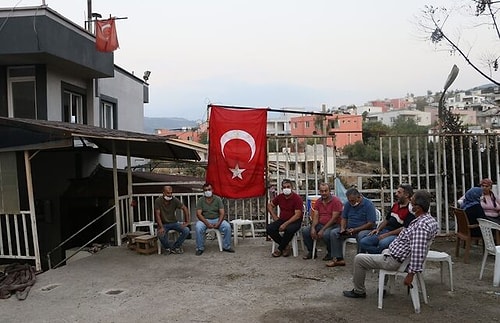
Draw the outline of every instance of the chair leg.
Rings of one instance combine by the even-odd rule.
[[[488,253],[486,249],[485,248],[483,258],[481,266],[480,274],[479,279],[480,280],[482,279],[485,266],[486,260],[487,262]]]
[[[455,253],[455,257],[459,257],[460,241],[461,240],[457,237],[456,236],[457,241],[456,239]]]
[[[447,259],[449,270],[450,286],[450,291],[454,291],[453,282],[452,264],[451,256]]]
[[[378,308],[381,309],[383,308],[383,296],[384,288],[385,274],[383,270],[380,270],[379,273],[378,292]]]
[[[419,285],[418,279],[413,281],[413,288],[410,288],[410,293],[412,301],[414,307],[415,313],[419,314],[420,312],[420,304],[419,293],[419,289],[418,285]]]
[[[494,287],[498,287],[500,284],[500,251],[498,245],[496,248],[495,260],[494,271],[493,285]]]
[[[316,253],[317,240],[314,240],[313,242],[312,257],[313,261],[315,259]]]
[[[464,242],[466,243],[465,248],[464,259],[464,263],[468,263],[469,259],[469,255],[471,246],[471,242],[472,241],[468,240]]]
[[[293,255],[294,257],[298,257],[298,241],[297,234],[294,234],[294,236],[292,240],[292,249]]]
[[[422,291],[422,293],[423,299],[425,304],[428,304],[428,299],[427,295],[425,282],[424,280],[423,273],[417,273],[417,278],[419,286],[419,287]]]

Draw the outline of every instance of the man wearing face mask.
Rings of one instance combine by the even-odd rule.
[[[372,202],[368,199],[362,196],[356,188],[351,188],[346,191],[347,202],[344,205],[342,213],[340,227],[332,229],[330,232],[331,247],[332,255],[335,259],[326,264],[327,267],[346,266],[343,253],[343,243],[346,238],[356,238],[358,241],[370,233],[374,228],[376,221],[376,210]]]
[[[189,235],[190,231],[188,227],[190,219],[187,207],[178,199],[172,196],[173,190],[171,186],[163,186],[163,195],[155,200],[154,207],[155,217],[158,227],[158,236],[162,245],[165,249],[167,254],[178,254],[182,253],[182,245],[187,236]],[[179,232],[179,236],[172,246],[169,243],[167,234],[170,229]],[[178,222],[174,212],[178,209],[181,209],[184,214],[184,222]]]
[[[266,232],[279,246],[272,254],[273,257],[279,257],[282,255],[286,257],[290,256],[291,252],[289,244],[292,239],[294,234],[300,229],[302,223],[303,207],[303,202],[301,197],[292,191],[292,182],[285,178],[282,182],[282,193],[278,195],[268,204],[267,209],[274,221],[267,225]],[[276,211],[277,206],[280,210],[279,217]],[[279,234],[283,231],[283,235]]]
[[[199,220],[196,224],[196,255],[199,256],[204,253],[205,235],[207,228],[219,230],[223,235],[223,251],[231,253],[235,252],[231,245],[231,226],[225,219],[224,206],[222,200],[219,196],[213,194],[212,189],[212,185],[206,182],[203,186],[203,192],[204,196],[198,199],[196,206],[196,215]]]

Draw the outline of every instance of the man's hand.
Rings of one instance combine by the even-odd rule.
[[[164,226],[159,226],[158,232],[157,230],[158,235],[162,235],[166,232],[165,231],[163,227]]]
[[[385,238],[390,236],[391,235],[387,233],[383,233],[385,234],[382,234],[378,236],[379,240],[381,240]]]
[[[377,235],[379,233],[378,229],[375,229],[371,231],[367,234],[370,236],[373,235]]]
[[[312,240],[316,240],[318,238],[318,234],[315,229],[316,228],[312,227],[310,233],[311,231],[311,237],[314,239]]]
[[[285,224],[284,222],[281,226],[280,224],[279,231],[281,232],[285,231],[285,230],[287,226],[286,222]]]
[[[404,280],[404,285],[408,286],[412,285],[413,277],[414,277],[414,273],[408,273]]]

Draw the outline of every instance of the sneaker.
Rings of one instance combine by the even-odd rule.
[[[179,254],[183,254],[184,252],[182,248],[175,248],[174,251],[174,253]]]
[[[236,251],[232,248],[224,248],[223,251],[226,252],[233,253]]]
[[[165,250],[165,255],[169,255],[170,254],[175,253],[172,249],[168,248],[166,249]]]
[[[204,250],[201,250],[197,249],[195,253],[196,256],[199,256],[203,254]]]
[[[356,293],[353,288],[353,290],[347,291],[343,291],[343,296],[350,298],[366,298],[366,293]]]

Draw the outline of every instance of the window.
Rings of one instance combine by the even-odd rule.
[[[10,67],[8,70],[8,109],[9,117],[37,119],[36,95],[36,91],[35,70],[34,66],[24,66],[20,67]]]
[[[65,82],[61,82],[62,106],[62,121],[71,123],[86,124],[87,122],[86,95],[86,88],[81,88]]]
[[[101,128],[114,129],[118,129],[117,124],[117,100],[111,97],[101,95],[100,98],[99,124]]]
[[[82,124],[84,123],[83,118],[83,99],[82,95],[68,91],[63,91],[63,110],[64,122],[77,123]]]
[[[305,121],[305,128],[309,128],[310,124],[309,125],[309,121]]]

